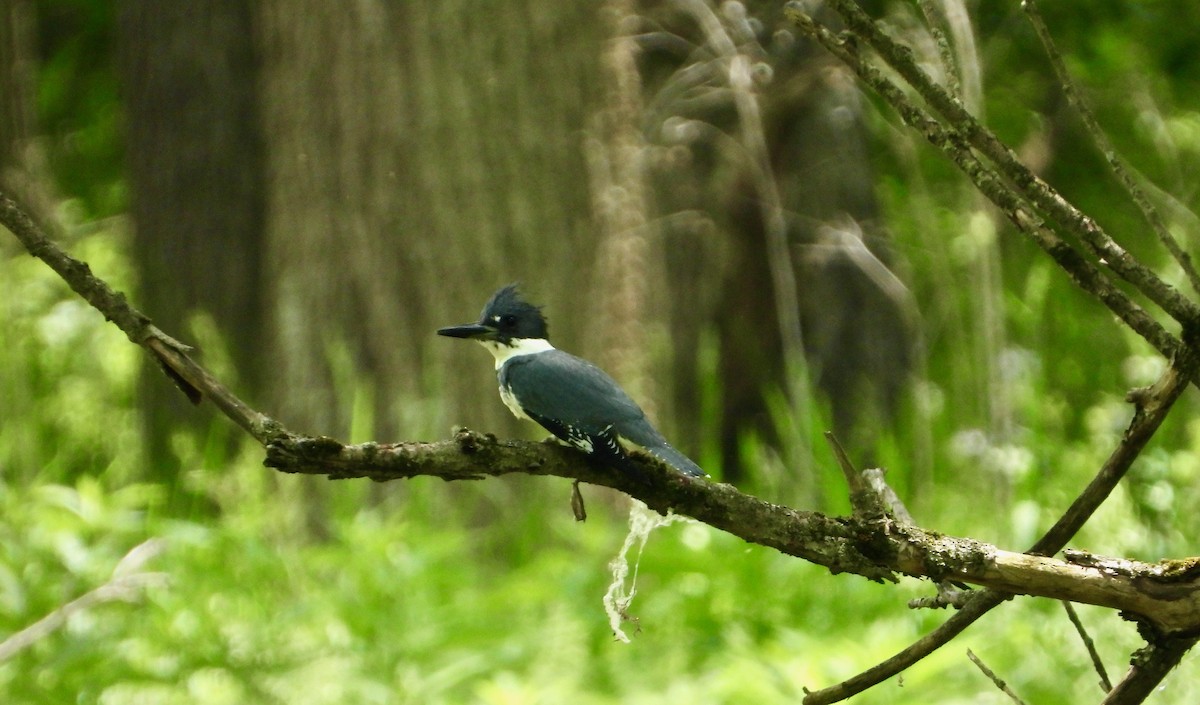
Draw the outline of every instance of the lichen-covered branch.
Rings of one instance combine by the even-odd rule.
[[[1183,325],[1200,324],[1200,307],[1135,258],[1109,235],[1093,218],[1078,209],[1052,187],[1026,167],[1011,149],[974,117],[956,97],[935,82],[920,65],[912,49],[902,44],[885,31],[853,0],[830,0],[830,4],[842,18],[850,32],[877,52],[882,59],[916,90],[923,100],[952,127],[954,134],[992,161],[1011,185],[1042,212],[1085,244],[1099,260]],[[788,5],[790,18],[807,31],[814,25],[805,13],[801,3],[791,1]]]
[[[10,198],[0,192],[0,221],[22,240],[33,254],[47,261],[98,310],[125,330],[130,339],[146,347],[195,400],[207,398],[266,447],[266,464],[285,472],[323,475],[332,478],[402,479],[425,475],[454,481],[517,473],[558,476],[622,490],[659,512],[679,512],[739,537],[824,566],[834,573],[849,572],[879,581],[896,580],[900,575],[957,580],[1016,594],[1038,595],[1112,607],[1140,617],[1149,630],[1167,635],[1200,631],[1200,586],[1191,560],[1154,565],[1131,561],[1082,563],[1010,552],[973,540],[942,536],[888,517],[834,517],[775,504],[743,493],[731,486],[676,475],[648,456],[634,456],[632,465],[619,469],[597,463],[573,450],[552,444],[508,441],[463,430],[447,441],[346,445],[329,438],[298,436],[239,400],[187,354],[186,348],[157,331],[141,313],[90,272],[86,264],[72,259],[52,244]]]
[[[1068,102],[1078,114],[1091,138],[1118,180],[1164,247],[1178,264],[1195,292],[1200,293],[1200,277],[1189,255],[1170,231],[1166,223],[1133,176],[1133,171],[1117,151],[1069,73],[1037,6],[1035,0],[1023,0],[1021,4],[1043,47]]]
[[[792,21],[850,67],[869,86],[888,102],[904,120],[955,163],[981,192],[999,208],[1014,225],[1057,263],[1077,285],[1100,301],[1128,326],[1167,358],[1173,357],[1180,348],[1179,339],[1168,331],[1139,305],[1110,281],[1107,275],[1043,222],[1026,196],[1010,187],[1007,181],[980,160],[972,150],[964,131],[958,125],[950,126],[942,123],[908,98],[900,88],[865,58],[855,42],[833,33],[793,7],[790,13]]]
[[[342,478],[367,477],[378,481],[431,475],[450,481],[517,473],[558,476],[621,490],[663,513],[669,510],[686,515],[747,540],[825,566],[835,573],[849,572],[876,580],[895,580],[899,575],[968,582],[1010,594],[1034,595],[1104,606],[1145,617],[1153,628],[1167,635],[1200,629],[1200,558],[1151,564],[1074,554],[1067,560],[1013,552],[970,539],[949,537],[889,519],[834,517],[773,504],[741,492],[732,486],[682,477],[644,456],[635,457],[639,473],[598,464],[576,451],[554,444],[502,440],[461,429],[453,440],[430,443],[366,444],[346,446],[329,439],[284,438],[269,445],[267,464],[280,470]]]
[[[887,101],[904,121],[952,160],[985,195],[1027,236],[1045,252],[1083,289],[1095,297],[1175,365],[1155,386],[1131,395],[1139,409],[1121,443],[1078,499],[1029,553],[1050,555],[1060,550],[1111,492],[1188,382],[1196,384],[1198,379],[1194,353],[1198,306],[1123,249],[1097,224],[1019,162],[1014,153],[971,115],[954,93],[936,84],[918,63],[911,50],[893,38],[852,0],[830,0],[830,4],[841,16],[849,30],[838,35],[807,16],[804,3],[788,2],[787,14],[795,24],[853,70],[863,82]],[[991,590],[975,594],[958,613],[939,628],[886,661],[842,683],[806,694],[805,703],[837,702],[889,678],[936,650],[1005,599],[1005,588],[994,582]],[[1128,282],[1182,325],[1183,341],[1176,337],[1115,284],[1101,265]],[[1129,698],[1143,698],[1167,670],[1161,662],[1133,669],[1126,679],[1139,681],[1139,687],[1117,686]],[[863,53],[868,46],[908,83],[933,111],[924,109]],[[1174,649],[1155,651],[1152,659],[1167,660],[1173,666],[1194,641],[1182,647],[1173,640]],[[1054,230],[1053,225],[1084,246],[1095,262]],[[1151,645],[1158,644],[1161,636],[1150,634]]]

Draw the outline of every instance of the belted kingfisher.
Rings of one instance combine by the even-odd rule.
[[[548,326],[540,308],[521,299],[516,284],[498,290],[485,305],[478,322],[439,329],[438,335],[477,340],[494,355],[501,399],[516,417],[535,421],[563,441],[584,452],[618,462],[626,458],[622,442],[638,445],[687,477],[707,477],[706,473],[685,455],[671,446],[646,418],[643,411],[610,376],[591,363],[553,347],[548,340]]]

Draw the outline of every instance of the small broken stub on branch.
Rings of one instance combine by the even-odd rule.
[[[572,485],[571,507],[576,521],[581,522],[586,521],[587,516],[583,498],[579,488],[580,480],[575,480]]]
[[[165,360],[159,357],[158,361],[164,373],[168,377],[173,381],[176,386],[189,400],[194,405],[199,405],[203,399],[203,395],[200,390],[185,379]]]

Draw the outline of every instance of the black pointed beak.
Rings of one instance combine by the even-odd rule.
[[[448,337],[479,340],[493,338],[497,331],[497,329],[493,327],[479,323],[471,323],[462,325],[440,328],[436,334]]]

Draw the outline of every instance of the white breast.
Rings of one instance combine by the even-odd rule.
[[[500,386],[499,391],[501,399],[504,403],[516,417],[520,419],[531,420],[524,412],[517,398],[507,389],[503,386]]]

